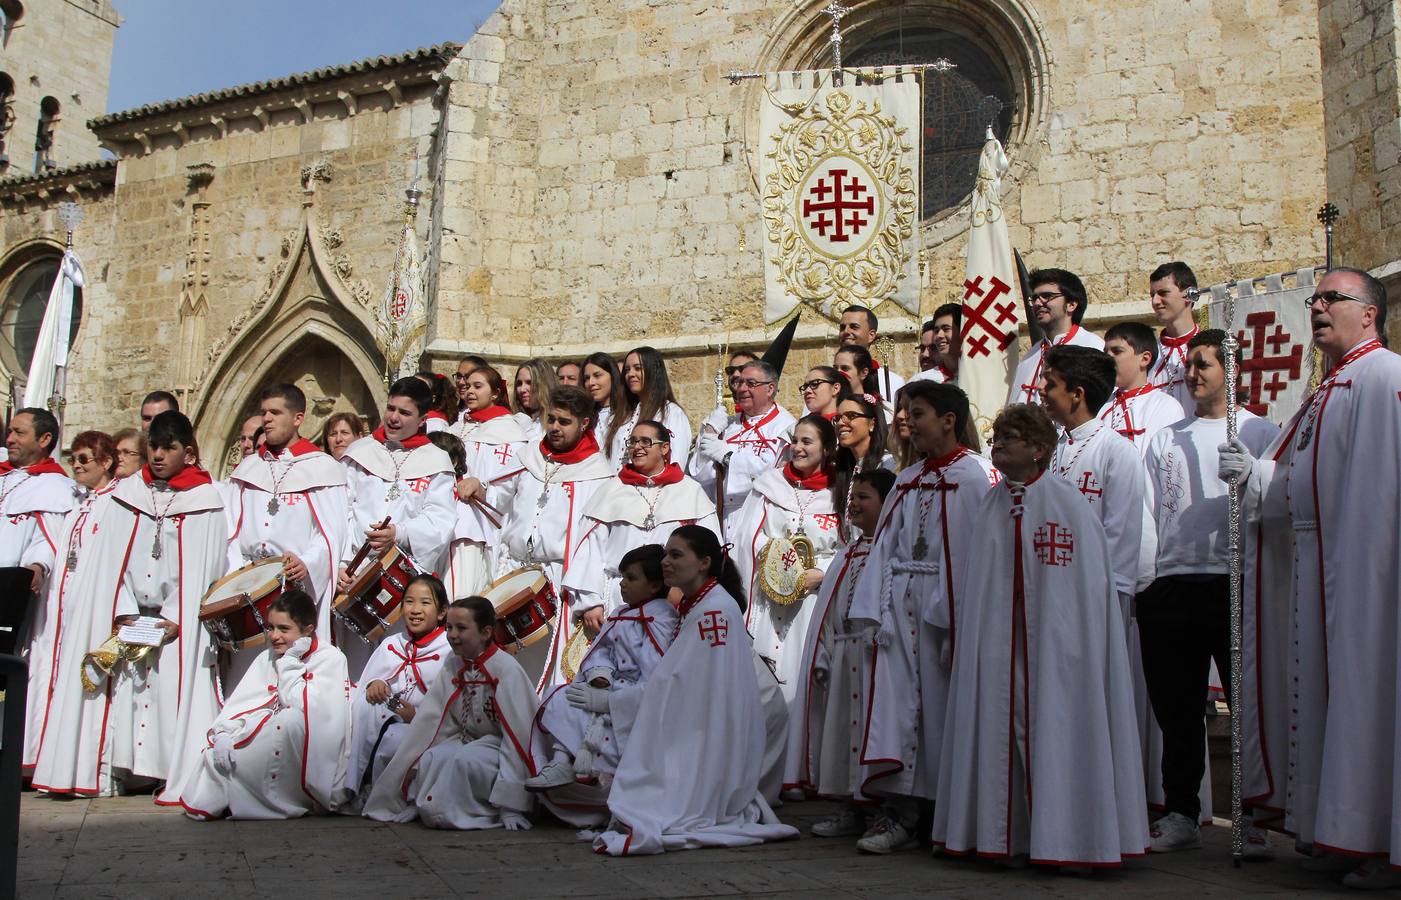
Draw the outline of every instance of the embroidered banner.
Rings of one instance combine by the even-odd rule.
[[[1242,354],[1239,396],[1242,408],[1280,424],[1295,412],[1307,394],[1314,371],[1310,317],[1304,301],[1312,295],[1317,280],[1325,271],[1323,267],[1310,268],[1210,286],[1207,313],[1209,327],[1224,328],[1224,302],[1228,295],[1235,298],[1234,323]]]
[[[417,188],[411,188],[405,208],[405,220],[395,257],[391,281],[376,312],[376,344],[385,356],[387,383],[415,374],[418,370],[427,323],[427,314],[422,262],[418,248],[415,227],[418,198]]]
[[[833,321],[852,303],[874,308],[889,300],[918,317],[920,298],[918,267],[921,93],[916,75],[847,69],[840,87],[833,84],[831,71],[782,72],[767,77],[760,119],[762,146],[759,170],[765,228],[765,322],[784,320],[802,302]]]

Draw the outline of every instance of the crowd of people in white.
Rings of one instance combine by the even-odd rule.
[[[1267,830],[1290,833],[1310,866],[1340,868],[1356,888],[1401,884],[1401,781],[1396,698],[1401,557],[1393,530],[1401,488],[1401,359],[1384,347],[1385,290],[1367,273],[1332,269],[1308,301],[1323,378],[1283,427],[1241,411],[1238,440],[1227,441],[1224,333],[1194,323],[1192,270],[1169,262],[1148,279],[1161,332],[1130,321],[1097,336],[1080,327],[1089,298],[1076,275],[1056,268],[1031,273],[1028,307],[1043,336],[1022,359],[985,451],[958,385],[961,307],[941,306],[919,334],[920,372],[906,381],[872,358],[878,318],[862,306],[845,310],[833,361],[802,374],[800,419],[777,402],[788,346],[732,354],[726,371],[735,412],[720,405],[693,431],[656,349],[517,367],[512,385],[484,358],[463,358],[451,379],[431,372],[395,381],[373,432],[352,412],[331,417],[316,444],[301,435],[307,400],[294,384],[267,385],[242,431],[242,460],[223,483],[204,470],[191,424],[165,391],[147,396],[140,429],[72,437],[68,472],[55,459],[59,425],[46,409],[24,408],[10,419],[0,482],[0,565],[30,567],[38,606],[27,648],[30,668],[24,762],[34,791],[96,797],[141,790],[199,820],[335,813],[454,829],[526,829],[552,815],[604,853],[626,855],[797,837],[773,808],[811,796],[845,801],[811,832],[879,855],[925,843],[941,853],[1082,869],[1200,845],[1200,826],[1212,819],[1206,743],[1207,701],[1230,679],[1228,484],[1244,496],[1244,720],[1249,859],[1272,856]]]

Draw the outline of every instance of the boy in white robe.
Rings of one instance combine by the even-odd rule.
[[[226,817],[245,819],[284,819],[335,811],[338,791],[345,773],[350,732],[349,685],[344,654],[315,634],[316,608],[310,597],[300,590],[290,590],[272,603],[268,612],[268,649],[262,652],[209,727],[204,747],[192,747],[193,771],[180,793],[180,804],[191,818],[205,821]]]
[[[1073,273],[1060,269],[1045,269],[1032,272],[1029,277],[1032,294],[1027,299],[1033,318],[1045,336],[1021,358],[1016,370],[1007,402],[1040,404],[1042,400],[1042,380],[1044,376],[1045,354],[1055,346],[1081,346],[1102,350],[1105,344],[1100,337],[1080,327],[1088,301],[1088,295],[1081,280]]]
[[[531,740],[537,773],[524,783],[529,790],[545,792],[582,782],[601,786],[591,810],[581,798],[563,797],[557,809],[550,794],[545,801],[556,814],[575,825],[601,824],[607,809],[599,800],[605,796],[624,748],[648,677],[658,664],[674,636],[679,616],[667,598],[661,573],[662,547],[651,543],[629,551],[617,566],[621,571],[621,593],[625,606],[612,615],[593,643],[571,685],[554,689],[541,703]],[[608,691],[607,703],[595,703],[601,710],[588,705],[594,694],[579,689],[586,686]]]
[[[1150,303],[1155,317],[1162,328],[1158,341],[1158,355],[1150,374],[1150,380],[1166,393],[1176,398],[1187,412],[1193,408],[1194,402],[1185,382],[1188,343],[1200,332],[1194,314],[1198,283],[1193,270],[1185,262],[1173,261],[1158,266],[1150,275]]]
[[[589,506],[592,496],[615,476],[606,456],[600,450],[592,429],[593,401],[580,387],[564,386],[552,393],[550,409],[545,412],[545,438],[519,452],[521,467],[507,476],[517,482],[501,533],[502,552],[497,567],[499,576],[524,566],[540,566],[554,588],[558,606],[550,641],[540,641],[525,650],[519,662],[536,681],[539,693],[568,681],[560,661],[576,628],[585,626],[595,634],[606,619],[600,581],[591,588],[579,583],[572,589],[565,589],[562,577],[571,565],[572,555],[584,530],[583,511]]]
[[[431,574],[419,574],[406,584],[402,607],[405,631],[386,635],[368,660],[352,699],[352,740],[344,783],[345,792],[340,811],[358,814],[370,787],[396,753],[426,695],[451,654],[443,622],[449,600],[443,583]]]
[[[453,601],[447,612],[447,636],[459,662],[444,667],[418,711],[400,748],[373,787],[363,814],[379,821],[408,823],[418,817],[428,827],[470,830],[502,827],[508,830],[529,830],[533,798],[523,785],[532,768],[527,743],[539,701],[522,667],[494,641],[495,612],[490,602],[479,596]]]
[[[1144,455],[1150,439],[1157,431],[1184,418],[1184,407],[1175,397],[1147,379],[1148,374],[1158,355],[1158,342],[1151,329],[1139,322],[1124,322],[1112,326],[1105,334],[1105,350],[1115,362],[1115,388],[1108,400],[1099,410],[1098,417],[1131,443]]]
[[[869,562],[858,585],[849,616],[856,625],[876,631],[866,691],[869,703],[863,713],[859,778],[852,793],[881,799],[881,814],[856,843],[861,852],[888,853],[913,845],[919,816],[937,796],[948,690],[948,660],[957,638],[971,534],[980,502],[991,486],[979,456],[959,443],[970,416],[966,395],[955,386],[923,381],[906,386],[904,397],[913,444],[925,459],[903,471],[884,507]],[[833,834],[855,834],[859,823],[840,815],[822,829]]]
[[[1124,632],[1102,525],[1071,486],[1044,471],[1056,441],[1054,425],[1040,408],[1016,404],[1003,410],[995,420],[992,459],[1004,478],[984,499],[971,545],[965,588],[972,601],[962,607],[950,681],[949,705],[933,830],[935,844],[952,853],[1075,867],[1117,865],[1126,857],[1144,854],[1149,838],[1131,682]]]

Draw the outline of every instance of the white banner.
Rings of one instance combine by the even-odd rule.
[[[79,259],[71,248],[65,251],[46,305],[25,385],[23,403],[25,407],[48,408],[62,424],[75,290],[84,287],[85,279]],[[62,440],[55,440],[53,447],[54,455],[58,457]]]
[[[386,358],[386,375],[390,384],[399,379],[417,373],[427,322],[426,300],[421,258],[418,249],[415,228],[416,199],[410,201],[395,258],[391,281],[376,313],[376,342]]]
[[[776,73],[765,78],[766,97],[760,113],[761,147],[759,170],[765,228],[765,323],[784,320],[802,302],[832,320],[853,303],[873,308],[889,300],[918,317],[920,301],[919,256],[921,93],[917,75],[877,70],[846,70],[842,86],[834,86],[830,70]]]
[[[1209,288],[1211,300],[1207,308],[1210,327],[1225,328],[1225,298],[1234,297],[1234,323],[1242,353],[1240,399],[1243,408],[1280,424],[1295,412],[1308,393],[1313,349],[1309,313],[1304,302],[1312,295],[1317,280],[1326,270],[1322,267],[1311,267],[1290,272],[1216,285]]]
[[[1010,165],[1000,143],[989,134],[981,155],[972,201],[964,287],[958,384],[969,397],[971,412],[978,432],[987,441],[991,436],[991,422],[1006,401],[1018,360],[1017,332],[1024,318],[1020,282],[999,193],[1000,179]]]

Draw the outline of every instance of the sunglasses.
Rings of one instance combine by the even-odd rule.
[[[1320,303],[1325,311],[1338,301],[1349,301],[1361,303],[1365,305],[1373,305],[1371,302],[1339,291],[1328,291],[1316,292],[1304,301],[1305,308],[1311,310],[1316,303]]]

